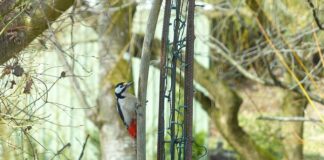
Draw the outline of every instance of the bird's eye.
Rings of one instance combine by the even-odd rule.
[[[119,87],[120,89],[124,88],[122,85]]]

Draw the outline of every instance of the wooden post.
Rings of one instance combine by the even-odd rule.
[[[138,93],[138,97],[140,104],[137,111],[137,147],[136,145],[137,151],[137,160],[145,160],[146,158],[146,103],[147,85],[149,69],[150,60],[151,52],[151,48],[154,37],[157,22],[162,0],[154,0],[153,5],[151,9],[147,24],[146,33],[144,39],[142,50],[141,62],[140,67],[139,84]]]

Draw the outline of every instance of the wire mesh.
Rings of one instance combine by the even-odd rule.
[[[191,34],[190,39],[191,37],[190,45],[193,46],[194,36],[193,28],[186,33],[187,22],[188,18],[188,9],[189,5],[188,1],[180,0],[166,0],[165,6],[164,21],[162,37],[162,46],[161,63],[160,67],[161,71],[160,78],[160,102],[159,107],[158,156],[158,160],[169,159],[173,160],[178,159],[191,159],[192,152],[191,148],[192,142],[192,110],[193,92],[192,75],[186,77],[184,70],[186,70],[187,75],[189,71],[193,74],[193,66],[188,67],[188,64],[193,65],[193,62],[187,63],[184,58],[186,54],[184,54],[183,50],[188,47],[186,46],[187,40],[187,35]],[[188,93],[192,92],[187,99],[187,105],[185,105],[185,89],[186,85]],[[191,55],[188,60],[193,61],[193,48],[194,47],[189,47]],[[168,117],[166,117],[166,124],[164,124],[164,115],[165,110],[169,111]],[[185,80],[183,77],[191,78],[187,84],[185,84]],[[173,29],[173,35],[169,35],[169,29]],[[193,24],[193,10],[191,10],[192,14],[192,26]],[[187,148],[189,151],[184,150],[187,143]],[[191,2],[194,8],[194,1]],[[186,121],[187,127],[184,126]],[[185,115],[185,113],[189,114],[191,115]],[[172,14],[172,20],[170,17]],[[174,40],[171,42],[171,38]],[[185,154],[189,154],[186,157]],[[190,105],[191,109],[188,108]]]

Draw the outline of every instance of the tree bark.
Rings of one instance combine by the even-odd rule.
[[[271,27],[271,22],[268,18],[266,14],[262,8],[261,6],[260,8],[260,0],[246,0],[246,3],[250,9],[254,12],[262,25],[266,27]]]
[[[116,109],[116,104],[114,92],[114,88],[113,84],[123,81],[129,81],[131,74],[130,70],[131,66],[130,62],[120,57],[112,68],[110,68],[108,75],[102,77],[101,82],[101,87],[102,89],[101,94],[98,99],[98,105],[95,111],[88,114],[88,117],[96,124],[99,129],[100,133],[99,134],[100,140],[101,160],[119,160],[121,156],[126,160],[131,160],[136,159],[135,145],[135,141],[129,136],[125,127],[122,123]]]
[[[197,82],[206,88],[212,101],[211,106],[202,106],[206,110],[208,114],[215,123],[221,134],[242,157],[243,159],[250,160],[250,159],[257,160],[273,160],[274,158],[271,154],[259,147],[243,129],[239,124],[238,119],[238,114],[242,100],[237,94],[237,93],[228,86],[222,81],[217,79],[217,75],[211,71],[202,67],[202,66],[195,62],[195,81]],[[208,100],[206,103],[209,104]]]
[[[96,30],[100,36],[99,39],[100,49],[99,53],[100,59],[100,94],[98,98],[98,102],[97,111],[93,112],[93,114],[89,115],[91,120],[98,126],[100,132],[101,158],[103,160],[119,160],[121,157],[125,160],[131,160],[136,159],[135,145],[135,141],[130,138],[124,125],[122,124],[117,112],[114,91],[114,85],[120,82],[129,80],[131,65],[129,61],[125,61],[122,57],[123,53],[125,53],[130,40],[130,31],[132,19],[132,14],[136,5],[129,5],[129,6],[116,11],[110,11],[108,7],[116,7],[111,4],[103,8],[107,10],[99,16],[98,27]],[[123,5],[119,3],[113,5]]]
[[[162,1],[163,0],[154,0],[153,5],[151,9],[147,24],[146,33],[144,39],[141,60],[140,68],[139,83],[138,97],[140,104],[137,113],[137,159],[140,160],[145,160],[146,158],[146,117],[146,103],[147,85],[149,69],[151,53],[151,49],[155,33],[155,31],[159,14]]]
[[[303,126],[304,122],[287,122],[283,124],[281,131],[284,137],[283,144],[285,155],[288,160],[303,160],[303,144],[301,141],[303,137]],[[287,90],[282,91],[285,92],[284,96],[284,100],[282,106],[282,112],[284,116],[299,117],[304,117],[304,110],[307,105],[307,101],[305,97],[298,93],[291,91]],[[246,3],[250,8],[256,15],[262,26],[271,28],[272,24],[264,11],[260,6],[258,0],[247,0]],[[291,77],[290,73],[287,72],[285,76],[285,82],[295,85]],[[299,57],[294,55],[298,63],[299,61]],[[302,76],[297,74],[300,80]],[[301,69],[302,69],[302,66],[296,66]]]
[[[196,100],[201,103],[203,108],[208,114],[211,119],[216,123],[218,128],[223,136],[244,159],[267,160],[271,160],[276,159],[265,150],[258,146],[251,138],[243,129],[239,124],[238,119],[238,113],[242,100],[237,94],[234,90],[230,89],[228,85],[218,79],[216,71],[215,72],[209,69],[205,68],[198,63],[194,62],[194,80],[205,88],[208,92],[203,92],[196,90],[194,95]],[[183,82],[180,87],[184,87]],[[180,78],[176,80],[179,82]]]
[[[282,124],[281,131],[283,138],[283,146],[285,154],[286,159],[289,160],[303,160],[303,145],[302,141],[303,137],[303,128],[304,122],[283,122]],[[284,99],[282,106],[281,105],[282,109],[283,116],[302,117],[304,117],[304,108],[305,110],[307,104],[307,100],[301,95],[292,91],[283,91],[285,92]]]
[[[7,22],[0,24],[0,65],[7,61],[11,58],[18,55],[18,53],[26,47],[37,37],[47,29],[50,25],[53,22],[71,6],[72,6],[75,0],[45,0],[43,1],[36,1],[31,3],[31,10],[26,14],[24,10],[20,12],[22,13],[6,14],[6,15],[9,20]],[[14,37],[10,36],[11,32],[15,32],[16,36]],[[2,3],[1,6],[5,4],[8,0]],[[8,12],[10,10],[3,10]],[[0,13],[1,15],[4,13]]]

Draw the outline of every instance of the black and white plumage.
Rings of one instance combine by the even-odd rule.
[[[118,83],[115,88],[115,93],[117,100],[117,110],[119,114],[121,119],[126,127],[131,137],[136,138],[136,108],[138,104],[138,100],[137,99],[134,95],[127,93],[128,88],[133,84],[131,83],[127,83],[121,82],[123,83]]]

